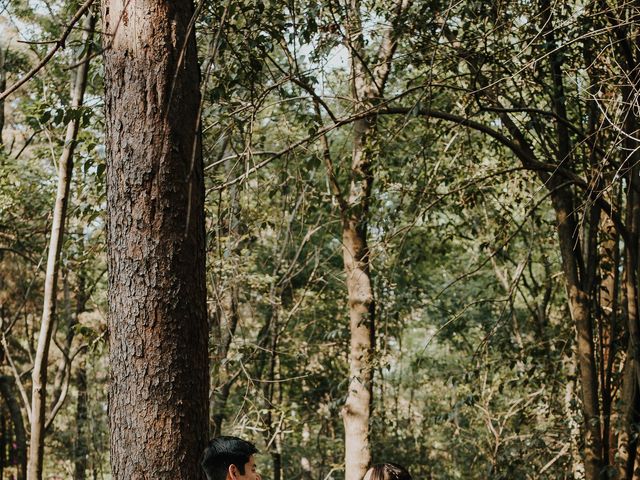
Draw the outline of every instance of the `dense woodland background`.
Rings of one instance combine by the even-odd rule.
[[[416,478],[449,479],[634,479],[640,416],[640,327],[638,309],[640,205],[638,95],[640,83],[639,3],[621,0],[574,1],[288,0],[201,1],[194,15],[201,75],[201,124],[205,182],[208,316],[210,324],[210,431],[253,439],[261,451],[258,468],[267,479],[329,480],[345,476],[345,439],[374,460],[404,463]],[[108,363],[104,89],[103,54],[110,46],[101,38],[97,4],[71,27],[79,1],[0,0],[0,92],[25,77],[54,47],[57,51],[43,69],[2,100],[0,111],[0,478],[24,478],[31,424],[31,394],[45,294],[45,275],[60,162],[71,144],[75,145],[65,230],[60,249],[53,341],[46,365],[48,376],[44,478],[109,479],[110,469],[107,401]],[[343,407],[357,388],[367,431],[352,434]],[[346,478],[358,480],[357,467]]]

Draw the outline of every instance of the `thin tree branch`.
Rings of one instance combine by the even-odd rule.
[[[21,79],[16,82],[0,94],[0,102],[18,89],[33,77],[48,63],[59,49],[65,47],[66,40],[73,30],[74,26],[91,6],[94,0],[87,0],[76,13],[61,36],[55,41],[55,45],[39,63],[34,67]]]

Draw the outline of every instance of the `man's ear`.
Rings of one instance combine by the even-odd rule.
[[[227,471],[227,479],[234,480],[238,479],[237,478],[239,473],[237,468],[234,464],[230,464]]]

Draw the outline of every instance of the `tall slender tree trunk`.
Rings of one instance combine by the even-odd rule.
[[[342,412],[345,431],[345,480],[361,480],[371,461],[370,431],[373,391],[375,335],[375,315],[376,309],[371,271],[370,251],[367,243],[370,200],[374,178],[374,161],[377,156],[376,116],[368,116],[354,122],[349,186],[343,199],[335,180],[332,168],[328,171],[341,207],[343,254],[348,300],[350,336],[348,393]],[[389,27],[385,29],[375,58],[370,62],[365,46],[359,0],[350,0],[348,7],[347,33],[351,67],[351,90],[356,112],[368,111],[382,100],[399,36],[402,31],[403,19],[411,4],[410,0],[400,0],[396,3]]]
[[[15,451],[17,463],[17,480],[25,480],[27,472],[27,448],[26,433],[22,413],[13,388],[12,387],[15,381],[13,377],[5,376],[0,376],[0,393],[6,405],[10,415],[15,437],[16,447]]]
[[[52,224],[47,263],[42,317],[32,375],[31,419],[30,442],[27,476],[28,480],[40,480],[42,476],[44,448],[46,404],[47,377],[49,349],[54,327],[56,308],[57,285],[60,255],[62,247],[73,166],[73,158],[80,121],[77,116],[68,123],[63,150],[58,166],[58,184]],[[82,107],[89,67],[91,33],[94,21],[90,11],[84,24],[86,29],[84,39],[86,47],[84,61],[78,66],[73,85],[71,108],[76,109]]]
[[[88,466],[88,456],[89,452],[88,439],[88,403],[87,370],[85,359],[81,359],[77,367],[75,377],[75,383],[77,391],[76,408],[76,433],[74,441],[74,480],[85,480]],[[78,283],[76,295],[76,307],[72,322],[70,322],[66,348],[70,349],[73,338],[74,327],[79,323],[80,315],[85,312],[88,299],[87,284],[86,285],[87,276],[84,265],[80,265],[78,275]],[[84,252],[84,243],[81,239],[80,252]]]
[[[571,314],[576,330],[577,352],[584,423],[585,455],[585,475],[587,480],[597,480],[600,476],[603,466],[602,445],[598,388],[598,377],[594,351],[592,312],[590,306],[591,285],[587,285],[589,279],[578,235],[579,230],[572,193],[568,186],[562,186],[562,180],[554,175],[547,182],[556,216],[558,234],[567,295]],[[563,78],[563,59],[557,50],[553,18],[552,3],[548,0],[540,0],[541,18],[553,87],[552,100],[553,111],[561,121],[556,121],[556,137],[558,148],[558,165],[566,166],[572,162],[571,155],[570,133],[566,124],[567,116]],[[598,224],[590,226],[597,230]]]
[[[76,379],[75,383],[77,390],[76,415],[76,433],[74,443],[74,473],[73,480],[86,480],[86,472],[88,465],[88,455],[89,451],[87,442],[88,426],[87,417],[88,405],[87,375],[85,362],[81,362],[76,371]]]
[[[0,478],[4,478],[4,470],[6,463],[7,455],[6,457],[7,444],[9,444],[6,425],[6,418],[3,412],[0,416]]]
[[[212,322],[213,338],[218,342],[214,347],[214,363],[212,367],[211,415],[212,435],[217,436],[221,435],[227,402],[233,384],[238,377],[229,371],[229,363],[225,361],[239,321],[238,302],[238,282],[233,273],[228,281],[224,282],[216,292],[216,308]],[[240,206],[238,189],[237,185],[232,185],[229,189],[229,212],[226,232],[220,232],[220,236],[227,237],[224,256],[231,264],[234,272],[237,266],[237,249],[239,238]],[[231,160],[226,160],[225,169],[227,173],[231,173],[232,165]],[[221,151],[224,157],[231,153],[231,149],[225,148]],[[228,138],[224,141],[227,146],[230,141]]]
[[[640,322],[638,310],[638,242],[640,230],[640,193],[637,179],[640,171],[635,165],[630,171],[628,178],[627,209],[627,220],[629,245],[626,245],[624,286],[627,303],[627,317],[628,341],[624,371],[621,401],[623,426],[618,437],[618,474],[621,479],[634,479],[634,465],[636,461],[638,442],[636,431],[638,421],[640,417]],[[628,162],[633,165],[636,161],[631,157]]]
[[[110,360],[111,374],[109,410],[112,473],[115,480],[190,480],[202,478],[199,460],[208,436],[208,330],[205,279],[204,180],[198,127],[199,93],[199,72],[194,31],[190,28],[195,9],[191,1],[152,0],[144,3],[110,0],[103,2],[104,60],[105,67],[106,109]]]
[[[0,44],[0,92],[4,91],[6,87],[6,47]],[[0,150],[1,152],[4,146],[3,136],[3,132],[5,123],[5,102],[3,98],[0,102]]]
[[[373,389],[375,325],[375,303],[370,268],[370,254],[367,241],[369,205],[373,182],[372,151],[373,136],[375,132],[375,117],[357,120],[354,125],[349,188],[346,197],[346,208],[342,213],[342,234],[343,256],[348,297],[350,342],[349,353],[349,376],[347,397],[342,412],[345,431],[345,480],[361,480],[371,461],[370,434],[370,423]],[[351,4],[350,17],[351,93],[356,103],[356,111],[362,111],[371,106],[373,94],[367,69],[363,62],[364,44],[360,18],[360,1],[354,0]]]
[[[594,293],[596,297],[596,303],[599,307],[598,318],[598,326],[600,369],[600,378],[602,401],[602,424],[603,456],[607,464],[615,465],[615,448],[612,448],[612,426],[616,426],[612,419],[612,381],[614,360],[616,355],[615,342],[618,312],[619,276],[619,237],[611,221],[604,215],[601,220],[601,230],[604,237],[600,247],[600,278],[598,291]]]
[[[275,425],[274,413],[280,403],[281,395],[276,399],[275,391],[281,387],[277,374],[279,363],[279,342],[281,307],[280,303],[282,298],[282,293],[279,289],[272,286],[270,297],[272,301],[271,313],[271,317],[267,334],[269,335],[268,344],[269,355],[268,357],[267,378],[263,388],[263,396],[266,402],[265,434],[266,440],[270,446],[270,453],[272,462],[273,480],[282,480],[282,475],[281,435],[279,431],[279,427]]]
[[[373,389],[375,326],[375,303],[370,268],[370,253],[367,241],[369,204],[373,181],[372,164],[372,139],[375,129],[374,120],[368,118],[354,122],[353,146],[350,176],[351,180],[347,198],[347,210],[343,212],[342,227],[343,256],[348,296],[350,340],[348,393],[342,413],[345,430],[345,480],[360,480],[371,462],[370,439],[370,423]],[[352,72],[354,78],[352,92],[358,103],[357,110],[363,110],[368,107],[365,79],[362,67],[355,67]],[[360,61],[353,59],[354,65]]]
[[[574,217],[574,207],[566,192],[560,191],[552,194],[552,201],[556,215],[557,227],[567,294],[570,311],[576,330],[577,358],[578,362],[585,436],[585,475],[588,480],[598,480],[602,467],[602,449],[599,402],[598,397],[598,379],[594,352],[593,329],[588,293],[583,289],[579,276],[579,264],[580,254],[578,250],[577,231],[577,224]],[[549,180],[550,188],[554,188],[553,178]]]

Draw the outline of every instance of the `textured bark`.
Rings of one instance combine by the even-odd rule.
[[[104,42],[110,46],[104,54],[106,96],[109,305],[110,353],[111,374],[109,408],[112,474],[115,480],[192,480],[203,477],[198,462],[208,437],[208,332],[205,280],[204,184],[198,128],[199,75],[194,32],[188,28],[195,9],[190,1],[149,0],[142,2],[112,0],[103,2]]]
[[[27,474],[28,480],[40,480],[42,476],[44,448],[48,359],[51,339],[53,333],[56,308],[57,285],[60,255],[63,241],[70,185],[73,168],[73,158],[79,126],[79,117],[70,121],[67,128],[63,150],[58,166],[58,183],[51,230],[46,273],[42,317],[32,375],[31,417],[30,444]],[[89,11],[85,25],[87,29],[84,40],[86,60],[79,65],[74,78],[71,107],[77,109],[82,106],[88,73],[92,24],[92,15]]]

